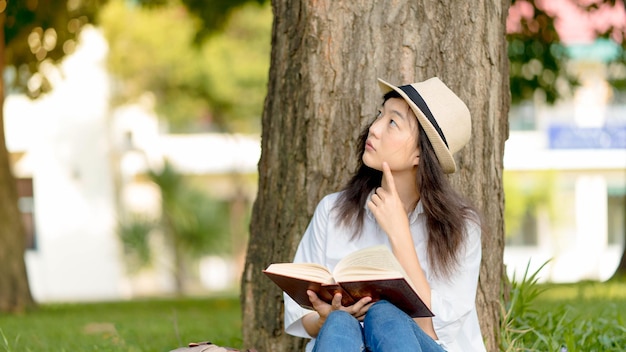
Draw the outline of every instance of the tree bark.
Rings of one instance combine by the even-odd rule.
[[[31,295],[29,286],[24,258],[26,243],[25,232],[18,206],[18,200],[15,181],[11,172],[9,154],[6,145],[4,127],[4,81],[0,79],[0,262],[3,266],[0,270],[0,312],[21,312],[30,307],[34,306],[34,301]],[[5,62],[5,40],[4,33],[6,13],[0,11],[0,72],[4,72]]]
[[[620,280],[624,278],[626,278],[626,230],[625,230],[623,238],[623,251],[620,262],[619,263],[614,273],[611,278],[613,280]],[[626,219],[626,208],[625,210],[624,219]],[[626,196],[624,196],[624,197],[626,201]]]
[[[503,276],[503,219],[502,162],[509,104],[508,69],[505,36],[505,23],[509,2],[465,1],[450,3],[432,0],[375,2],[326,0],[312,1],[272,0],[274,16],[270,74],[262,122],[262,153],[259,165],[259,190],[253,209],[245,271],[242,281],[243,333],[245,346],[267,351],[301,351],[305,341],[286,335],[284,331],[282,293],[261,271],[270,263],[290,260],[319,200],[326,194],[339,190],[356,166],[355,143],[360,129],[373,119],[382,99],[376,80],[379,77],[396,84],[410,83],[438,76],[468,104],[473,118],[473,138],[457,157],[459,171],[451,177],[453,184],[474,202],[484,215],[483,258],[477,301],[483,334],[489,351],[498,350],[501,288]]]
[[[615,272],[612,277],[612,279],[620,279],[626,277],[626,243],[625,246],[624,251],[622,254],[620,262],[617,267]]]

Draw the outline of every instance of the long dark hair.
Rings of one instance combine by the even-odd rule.
[[[457,192],[453,189],[439,163],[431,143],[421,125],[418,128],[418,147],[420,151],[420,160],[416,180],[426,219],[428,261],[437,276],[448,277],[452,274],[458,263],[458,255],[465,238],[465,230],[466,220],[479,222],[476,210]],[[357,158],[358,168],[343,190],[336,206],[339,216],[340,225],[352,228],[354,238],[359,236],[363,227],[366,203],[370,194],[373,189],[380,186],[382,178],[382,172],[368,167],[364,164],[362,159],[371,124],[361,132],[358,142]],[[402,98],[397,92],[391,91],[383,96],[383,103],[392,98]]]

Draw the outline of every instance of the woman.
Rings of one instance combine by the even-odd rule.
[[[341,192],[328,195],[320,202],[298,248],[294,262],[315,262],[326,266],[332,271],[337,262],[346,255],[362,248],[383,244],[390,248],[408,275],[421,298],[436,316],[432,318],[411,318],[386,301],[371,303],[369,296],[348,307],[341,306],[341,294],[336,294],[331,304],[323,303],[312,290],[307,293],[315,311],[303,309],[285,294],[285,325],[287,333],[312,339],[306,351],[485,351],[476,312],[475,299],[481,256],[481,228],[477,212],[452,189],[445,174],[457,171],[453,155],[468,142],[471,132],[469,108],[437,77],[425,81],[397,87],[379,79],[379,85],[384,95],[383,104],[376,119],[360,136],[359,165],[356,173]]]

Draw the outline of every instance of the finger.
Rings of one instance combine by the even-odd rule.
[[[375,203],[371,200],[370,199],[367,203],[367,205],[369,209],[372,213],[374,213],[377,207]]]
[[[380,198],[381,201],[385,201],[384,200],[385,191],[384,188],[380,187],[377,187],[374,194],[375,195]]]
[[[395,185],[393,176],[390,168],[387,162],[383,162],[383,176],[384,174],[385,183],[383,186],[385,189],[392,193],[396,193]]]
[[[356,311],[353,315],[356,318],[361,322],[364,318],[372,303],[372,301],[371,297],[364,297],[356,303],[353,307]]]
[[[367,309],[366,307],[371,303],[372,299],[371,297],[367,296],[362,298],[353,305],[360,311],[367,311]]]
[[[369,306],[368,306],[371,302],[371,297],[364,297],[359,300],[349,307],[348,311],[354,316],[357,317],[364,314],[368,311]]]
[[[381,204],[382,202],[379,196],[374,195],[367,201],[367,205],[370,211],[374,214],[376,214],[378,208]]]
[[[342,306],[341,302],[342,300],[342,294],[340,293],[336,293],[333,297],[333,299],[331,305],[333,310],[339,310]]]
[[[306,292],[309,298],[309,301],[313,304],[315,304],[319,299],[317,295],[314,291],[310,290],[307,290]]]
[[[358,311],[358,312],[352,314],[353,317],[360,321],[362,321],[363,320],[365,316],[365,312]]]
[[[324,315],[325,311],[327,315],[329,310],[330,305],[321,299],[319,297],[315,292],[311,290],[307,290],[307,294],[311,303],[311,307],[320,314],[320,316]]]
[[[379,194],[375,193],[374,192],[370,198],[370,201],[376,205],[376,206],[382,202],[382,198]]]
[[[326,303],[321,300],[314,291],[310,290],[307,290],[307,294],[312,307],[317,311]]]

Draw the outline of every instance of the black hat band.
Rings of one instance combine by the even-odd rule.
[[[409,85],[404,85],[404,86],[397,87],[402,90],[417,106],[423,113],[433,126],[441,138],[448,149],[449,147],[443,132],[439,126],[428,106],[421,96],[413,86]]]

